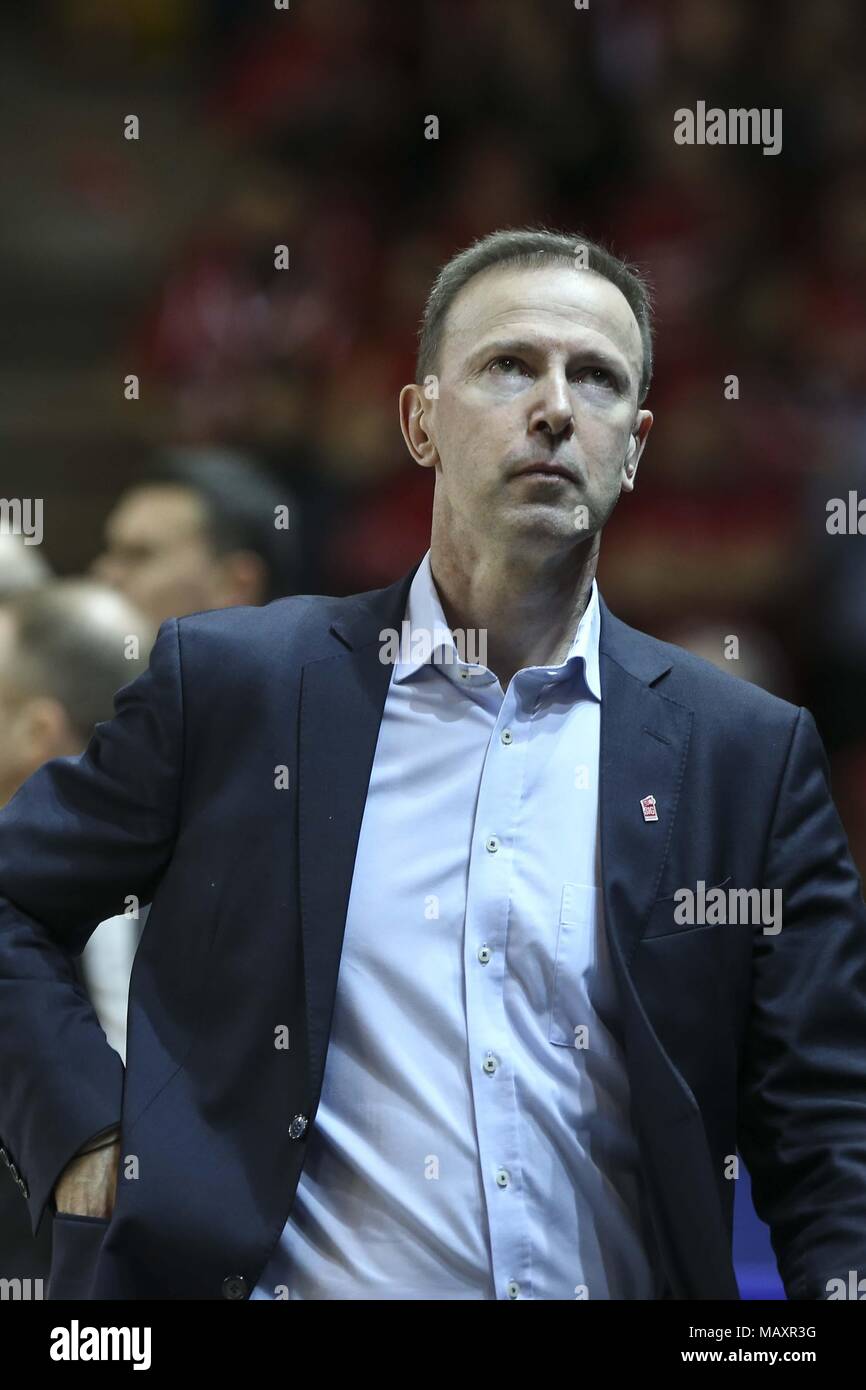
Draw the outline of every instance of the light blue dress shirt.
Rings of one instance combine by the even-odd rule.
[[[600,734],[599,609],[596,581],[567,657],[560,666],[521,668],[505,691],[489,668],[461,661],[432,579],[429,550],[413,578],[405,614],[412,633],[428,632],[427,657],[398,652],[383,712],[354,869],[323,1090],[291,1216],[251,1298],[332,1299],[648,1299],[661,1293],[629,1107],[617,995],[610,967],[598,873],[598,779]]]

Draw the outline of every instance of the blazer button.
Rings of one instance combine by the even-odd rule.
[[[298,1114],[293,1117],[289,1129],[289,1137],[294,1140],[301,1138],[306,1130],[308,1125],[308,1119],[304,1115]]]
[[[232,1300],[241,1300],[246,1298],[247,1294],[247,1284],[244,1276],[227,1276],[222,1283],[222,1293],[225,1298]]]

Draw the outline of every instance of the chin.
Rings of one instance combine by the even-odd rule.
[[[524,514],[515,520],[511,528],[513,533],[523,538],[535,538],[540,541],[553,541],[562,544],[586,539],[592,532],[587,529],[577,531],[574,526],[572,513],[568,512],[558,513],[539,509],[530,514]]]

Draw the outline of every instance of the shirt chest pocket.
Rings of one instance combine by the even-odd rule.
[[[590,885],[566,883],[563,887],[556,943],[548,1037],[550,1042],[563,1046],[580,1047],[593,1046],[591,1004],[599,978],[597,915],[598,889]]]

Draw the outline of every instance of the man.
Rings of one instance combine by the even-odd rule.
[[[51,572],[38,547],[29,544],[16,534],[0,530],[0,599],[40,586],[51,578]]]
[[[155,632],[131,603],[100,585],[88,581],[61,580],[7,599],[0,608],[0,805],[6,805],[20,785],[40,766],[51,759],[76,755],[86,746],[96,724],[110,716],[115,692],[144,670]],[[123,1057],[125,1052],[126,990],[116,990],[115,966],[127,983],[138,933],[138,913],[126,912],[121,930],[112,922],[103,923],[87,942],[81,957],[82,974],[109,1042]]]
[[[20,785],[47,760],[79,754],[86,745],[97,722],[110,717],[114,692],[143,670],[154,633],[127,600],[100,585],[76,581],[47,582],[28,589],[20,583],[0,601],[0,805],[6,805]],[[79,958],[70,962],[76,977],[85,988],[110,1046],[125,1058],[127,998],[132,961],[148,907],[131,904],[122,917],[98,924]],[[29,1222],[12,1175],[2,1169],[2,1219],[0,1223],[0,1265],[5,1276],[25,1277],[47,1273],[51,1231],[44,1225],[35,1243]]]
[[[126,595],[156,626],[167,618],[203,610],[242,605],[257,605],[296,592],[300,561],[297,506],[285,485],[278,485],[244,454],[208,446],[169,449],[158,455],[154,466],[122,496],[106,521],[104,550],[94,563],[94,575]]]
[[[443,268],[424,313],[417,378],[399,398],[409,453],[435,476],[430,552],[390,588],[342,599],[303,596],[260,609],[198,615],[162,625],[146,675],[124,690],[85,756],[38,771],[0,817],[0,970],[0,1051],[19,1081],[0,1096],[0,1132],[23,1176],[34,1225],[56,1197],[54,1297],[377,1299],[738,1298],[730,1245],[737,1148],[743,1152],[790,1298],[820,1299],[866,1255],[866,906],[827,785],[824,755],[810,714],[622,624],[605,606],[594,579],[601,534],[622,490],[631,492],[650,424],[651,316],[643,283],[620,262],[586,240],[538,230],[489,236]],[[154,897],[132,988],[126,1072],[65,980],[67,954],[129,891]],[[783,896],[784,919],[683,921],[681,895],[720,890]],[[37,942],[41,969],[21,992]]]

